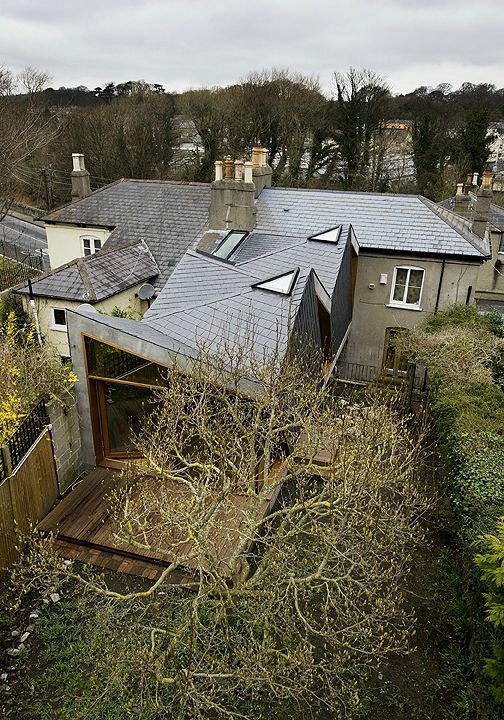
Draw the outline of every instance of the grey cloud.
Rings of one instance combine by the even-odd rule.
[[[80,9],[62,0],[49,0],[43,4],[34,0],[3,0],[0,12],[2,44],[0,61],[16,69],[30,63],[51,72],[55,86],[83,84],[93,87],[109,80],[143,79],[162,83],[170,89],[235,82],[250,71],[277,66],[319,76],[328,90],[333,70],[346,70],[350,65],[370,67],[388,78],[396,91],[404,91],[422,84],[436,84],[443,81],[457,83],[462,68],[464,79],[504,84],[499,68],[504,59],[503,45],[497,38],[497,31],[504,23],[504,5],[484,0],[477,3],[460,0],[423,0],[420,5],[407,0],[354,0],[350,3],[337,0],[262,0],[234,3],[223,0],[155,0],[141,4],[136,0],[87,0]],[[437,65],[440,77],[432,80]]]

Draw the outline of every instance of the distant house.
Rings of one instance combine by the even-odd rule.
[[[253,338],[253,352],[262,358],[270,352],[319,348],[324,355],[323,373],[344,373],[348,377],[374,376],[383,370],[398,375],[403,369],[393,343],[398,330],[413,328],[426,314],[456,302],[472,303],[479,269],[489,254],[487,242],[450,211],[420,197],[271,187],[271,172],[260,149],[253,150],[253,163],[232,162],[216,163],[216,180],[208,188],[209,218],[192,248],[187,250],[141,321],[106,316],[80,309],[67,313],[70,349],[75,371],[83,381],[77,387],[85,465],[113,462],[130,456],[129,427],[138,428],[154,388],[164,382],[164,368],[173,364],[188,371],[201,343],[211,351],[226,343],[231,345]],[[247,391],[254,392],[254,377]]]
[[[493,309],[504,315],[504,208],[492,203],[492,186],[493,174],[490,170],[484,173],[482,184],[479,188],[477,174],[468,176],[466,183],[458,183],[456,195],[440,203],[442,207],[451,209],[459,218],[463,226],[485,239],[487,243],[489,252],[485,262],[480,267],[474,290],[474,298],[479,308],[483,311]]]
[[[91,304],[102,312],[111,312],[115,308],[124,313],[141,316],[150,302],[141,298],[140,288],[147,283],[154,288],[149,292],[152,298],[161,289],[185,251],[195,243],[207,225],[211,189],[207,184],[164,181],[120,180],[91,194],[88,175],[81,155],[74,153],[74,170],[72,174],[73,202],[54,211],[44,217],[51,271],[33,282],[33,294],[37,304],[42,334],[56,346],[63,357],[69,357],[65,310],[75,309],[82,304]],[[30,312],[27,285],[22,283],[14,290],[23,296],[26,309]]]

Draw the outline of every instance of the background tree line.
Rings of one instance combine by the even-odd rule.
[[[0,137],[0,162],[7,168],[2,177],[11,177],[11,191],[35,203],[53,206],[69,199],[69,160],[72,151],[84,152],[94,188],[121,177],[210,181],[215,160],[227,155],[234,157],[246,156],[254,144],[264,145],[268,150],[276,184],[371,191],[419,192],[436,200],[450,193],[455,181],[474,171],[482,172],[489,156],[488,124],[504,118],[504,90],[489,84],[464,83],[457,91],[444,82],[434,89],[422,86],[407,94],[394,96],[384,80],[371,70],[350,68],[346,73],[334,73],[330,97],[325,96],[316,78],[284,70],[275,69],[252,73],[235,85],[191,90],[178,94],[166,92],[160,84],[132,81],[95,88],[47,88],[49,75],[28,67],[16,79],[7,68],[0,68]],[[29,131],[21,143],[7,140],[13,134],[16,141],[26,125],[33,131],[34,142]],[[390,120],[406,121],[402,127],[391,126]],[[15,158],[9,156],[8,146],[16,146]]]

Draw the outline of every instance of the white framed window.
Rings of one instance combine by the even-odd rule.
[[[101,249],[101,240],[93,236],[84,236],[80,239],[82,239],[83,248],[83,252],[84,256],[88,256],[94,254]]]
[[[66,314],[66,310],[63,308],[56,308],[51,308],[52,318],[52,329],[62,330],[66,331],[67,327]]]
[[[399,266],[394,268],[394,273],[390,301],[391,306],[420,309],[420,305],[425,271],[424,269],[412,266]]]

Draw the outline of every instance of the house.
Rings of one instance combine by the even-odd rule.
[[[397,330],[412,328],[427,314],[457,302],[473,302],[478,271],[488,254],[487,242],[452,212],[418,196],[342,192],[271,187],[271,171],[261,150],[254,149],[252,162],[216,162],[216,177],[210,188],[208,227],[202,230],[196,244],[185,253],[141,321],[103,315],[81,308],[68,313],[68,334],[74,370],[81,379],[77,391],[85,465],[115,462],[131,455],[129,428],[139,428],[155,387],[164,383],[164,368],[173,364],[187,372],[201,344],[211,351],[225,344],[239,344],[252,338],[253,351],[260,359],[273,352],[312,347],[321,349],[325,361],[322,369],[359,377],[363,368],[374,376],[384,368],[396,374],[403,370],[393,342]],[[253,376],[243,390],[254,393],[256,385]]]
[[[480,188],[478,185],[478,177],[477,173],[468,176],[466,182],[458,184],[456,195],[440,203],[440,207],[449,208],[458,216],[466,229],[471,228],[478,235],[487,240],[489,248],[489,255],[479,269],[474,291],[474,297],[477,305],[483,311],[494,309],[504,314],[504,208],[492,203],[493,195],[492,189],[493,181],[493,172],[485,171]]]
[[[112,312],[115,308],[122,313],[140,317],[147,308],[150,300],[163,286],[185,251],[195,243],[207,224],[211,189],[207,184],[163,181],[133,180],[120,180],[92,193],[82,154],[73,154],[74,168],[72,175],[72,202],[44,216],[51,270],[32,283],[32,293],[36,303],[42,335],[56,346],[62,357],[69,357],[65,311],[79,307],[83,303],[92,305],[101,312]],[[21,295],[26,311],[31,314],[29,288],[25,283],[15,287],[15,292]]]

